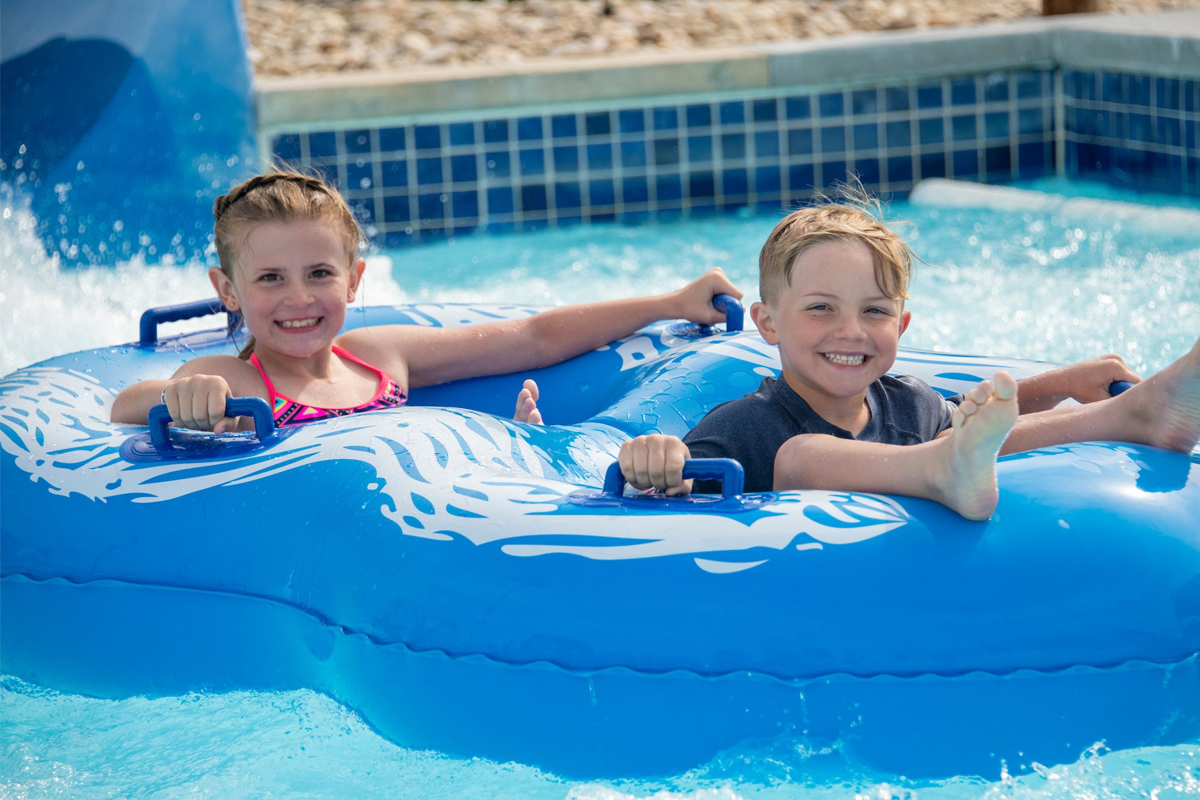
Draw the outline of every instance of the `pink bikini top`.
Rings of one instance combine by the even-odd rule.
[[[368,364],[336,345],[332,347],[334,354],[374,372],[379,378],[379,386],[373,398],[364,404],[348,408],[323,408],[306,405],[278,393],[255,354],[248,359],[258,370],[268,390],[276,427],[301,424],[376,410],[403,406],[407,401],[407,394],[394,380],[377,368]]]

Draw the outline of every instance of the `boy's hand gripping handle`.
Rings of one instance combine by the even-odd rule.
[[[271,408],[263,399],[256,397],[238,397],[226,399],[225,415],[230,417],[247,416],[254,418],[256,436],[262,443],[277,435]],[[151,442],[156,446],[166,446],[170,444],[169,425],[171,418],[167,405],[158,403],[148,413],[148,422]]]
[[[1110,395],[1115,397],[1115,396],[1124,392],[1131,388],[1134,384],[1127,381],[1114,381],[1109,385],[1108,390]]]
[[[726,458],[685,459],[682,475],[684,479],[718,480],[722,481],[722,497],[727,498],[742,495],[744,488],[744,469],[737,460]],[[602,492],[620,497],[623,494],[626,482],[618,461],[614,462],[607,470]]]

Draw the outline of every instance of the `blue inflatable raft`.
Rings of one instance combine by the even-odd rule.
[[[681,435],[720,402],[742,395],[779,370],[778,354],[755,334],[658,326],[538,374],[546,428],[507,420],[524,374],[471,380],[415,392],[417,406],[255,434],[155,433],[107,422],[112,399],[131,381],[166,375],[193,356],[235,350],[224,330],[156,340],[152,321],[142,343],[61,357],[13,373],[0,382],[2,670],[62,690],[100,696],[309,687],[340,699],[394,741],[408,746],[535,764],[569,776],[664,774],[688,769],[741,742],[779,737],[841,747],[868,764],[908,776],[982,774],[1071,761],[1099,740],[1114,748],[1185,742],[1200,736],[1200,459],[1111,442],[1073,445],[1001,459],[999,509],[988,523],[970,523],[929,501],[837,492],[738,493],[736,468],[709,464],[726,479],[723,497],[625,497],[601,485],[623,439],[651,430]],[[1002,367],[1022,378],[1048,368],[1043,364],[903,351],[896,367],[950,394]],[[353,311],[350,324],[458,325],[535,312],[528,308],[421,305]]]

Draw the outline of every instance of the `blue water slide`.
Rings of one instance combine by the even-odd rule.
[[[110,264],[141,252],[154,261],[169,256],[180,261],[204,254],[211,233],[211,206],[215,197],[249,172],[254,154],[252,88],[245,33],[237,0],[162,3],[151,0],[0,0],[0,180],[33,210],[48,252],[59,252],[68,262]]]

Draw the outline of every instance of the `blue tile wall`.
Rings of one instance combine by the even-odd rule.
[[[610,220],[634,222],[748,208],[789,208],[855,173],[872,192],[904,193],[926,176],[1001,182],[1044,175],[1055,170],[1055,73],[1049,69],[994,73],[844,91],[779,90],[776,95],[746,99],[727,97],[673,104],[633,103],[608,110],[484,116],[474,121],[427,121],[408,126],[280,133],[271,140],[277,159],[319,171],[338,186],[373,236],[387,247],[478,230],[497,232]],[[1112,143],[1098,136],[1135,131],[1157,148],[1145,169],[1171,170],[1189,141],[1195,153],[1196,84],[1180,82],[1162,84],[1094,76],[1069,80],[1076,97],[1069,111],[1085,115],[1078,125],[1067,119],[1076,138],[1069,152],[1075,160],[1139,169],[1143,162],[1097,150]],[[1144,120],[1117,108],[1133,96],[1145,100]]]
[[[1104,72],[1085,72],[1065,70],[1063,74],[1064,146],[1066,165],[1071,174],[1102,179],[1135,187],[1172,192],[1200,193],[1200,81],[1187,79]]]

